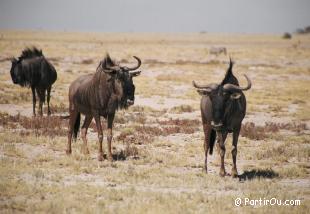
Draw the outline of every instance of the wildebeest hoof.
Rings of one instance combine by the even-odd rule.
[[[205,169],[205,173],[208,173],[207,167],[203,168]]]
[[[232,169],[231,174],[231,176],[235,178],[238,177],[238,173],[236,169]]]
[[[99,153],[101,154],[98,154],[98,161],[103,161],[104,159],[103,154]]]
[[[111,157],[109,154],[107,159],[111,162],[113,162],[114,158],[113,160],[112,154]]]
[[[85,150],[83,151],[85,155],[91,154],[90,153],[87,147],[83,149]]]
[[[226,174],[225,170],[221,170],[219,174],[221,177],[224,177]]]
[[[66,154],[69,155],[71,155],[72,151],[70,150],[66,150]]]

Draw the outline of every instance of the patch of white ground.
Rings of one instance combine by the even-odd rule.
[[[32,105],[24,105],[6,104],[0,104],[0,112],[4,112],[10,115],[14,116],[18,114],[22,115],[23,116],[32,116]]]
[[[192,101],[194,100],[189,99],[171,98],[167,98],[159,96],[146,97],[142,97],[138,95],[136,96],[135,105],[145,106],[150,107],[154,109],[159,110],[169,109],[177,106],[184,105],[191,105],[196,102]]]

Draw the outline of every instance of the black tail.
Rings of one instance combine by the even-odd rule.
[[[74,124],[74,131],[73,136],[75,141],[77,138],[78,133],[80,126],[80,121],[81,115],[79,112],[78,114]]]
[[[212,155],[213,151],[213,149],[216,137],[216,131],[212,129],[210,137],[209,146],[209,154]]]

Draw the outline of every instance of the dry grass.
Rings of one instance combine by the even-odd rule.
[[[19,115],[13,116],[9,115],[5,113],[0,113],[0,117],[1,121],[0,125],[6,128],[14,129],[19,128],[23,128],[20,132],[24,135],[30,135],[34,134],[36,136],[48,136],[52,137],[59,136],[65,136],[67,133],[66,129],[67,125],[67,121],[62,119],[61,118],[57,116],[41,117],[33,117],[31,118]]]
[[[297,133],[298,134],[308,129],[305,123],[279,123],[269,122],[264,125],[266,126],[257,126],[252,122],[248,122],[244,124],[243,123],[240,135],[255,140],[262,140],[266,138],[271,137],[272,133],[276,133],[280,131],[281,130],[289,130]]]
[[[92,123],[88,135],[89,155],[84,155],[80,138],[73,145],[72,156],[65,155],[67,121],[56,116],[34,118],[24,113],[15,115],[7,109],[1,109],[1,104],[11,104],[11,108],[31,109],[31,90],[11,84],[9,72],[10,64],[6,59],[0,61],[0,112],[0,213],[95,213],[229,213],[233,212],[248,213],[307,213],[309,209],[309,181],[310,175],[309,154],[309,77],[310,37],[297,35],[285,42],[280,36],[264,35],[162,34],[138,34],[132,33],[116,34],[86,33],[16,32],[1,31],[0,58],[5,59],[9,56],[17,56],[24,47],[32,45],[38,46],[56,67],[59,77],[53,88],[51,103],[53,115],[67,114],[67,98],[69,84],[78,76],[95,71],[98,63],[107,51],[114,58],[129,66],[133,63],[132,54],[142,58],[142,74],[134,80],[136,87],[136,104],[125,111],[117,112],[114,127],[114,138],[112,142],[114,162],[97,162],[97,140],[96,125]],[[266,113],[266,118],[257,118],[243,125],[238,145],[237,165],[240,179],[234,179],[229,176],[222,178],[218,176],[219,165],[217,152],[208,157],[209,173],[204,172],[203,134],[199,113],[199,96],[190,81],[196,80],[202,83],[221,82],[227,67],[228,57],[223,55],[216,57],[208,55],[207,50],[212,46],[225,46],[236,62],[234,71],[241,84],[245,84],[243,73],[248,74],[253,82],[253,88],[246,93],[249,114]],[[234,207],[234,201],[236,197],[256,199],[276,197],[280,199],[301,199],[301,206],[268,206],[256,207],[248,206]],[[231,167],[231,135],[226,144],[227,149],[225,162],[227,173]],[[106,120],[101,121],[106,136]],[[169,103],[169,99],[175,99],[177,103]],[[106,155],[106,139],[104,139],[104,150]],[[152,98],[150,103],[146,102],[147,98]],[[265,123],[255,123],[264,119]],[[293,46],[300,40],[298,47]]]

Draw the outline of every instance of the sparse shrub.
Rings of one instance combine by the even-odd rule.
[[[52,113],[63,113],[68,112],[68,106],[67,106],[63,103],[59,104],[61,105],[55,105],[51,104],[50,106]],[[47,115],[47,108],[45,108],[44,111]]]
[[[298,133],[303,132],[301,131],[307,130],[307,127],[305,123],[298,123],[300,124],[294,123],[274,123],[270,122],[265,124],[265,126],[257,126],[253,123],[252,122],[248,122],[242,125],[241,133],[241,136],[256,140],[262,140],[269,137],[269,133],[276,133],[280,131],[282,129],[294,131]]]
[[[292,37],[292,35],[290,33],[286,32],[285,32],[282,37],[284,39],[291,39]]]
[[[12,116],[5,113],[0,113],[0,125],[4,127],[11,128],[15,128],[19,125],[25,129],[27,130],[21,130],[21,134],[26,136],[32,133],[33,133],[38,136],[42,135],[51,136],[49,137],[60,136],[65,136],[67,133],[66,129],[63,128],[68,126],[67,125],[67,121],[66,120],[62,120],[61,118],[57,116],[41,117],[35,117],[31,118],[19,115],[19,114]]]
[[[195,110],[189,105],[179,105],[181,106],[176,106],[171,109],[171,112],[179,113],[188,112],[192,112]]]
[[[131,156],[135,158],[138,157],[139,151],[138,153],[138,148],[127,141],[126,144],[126,146],[124,152],[125,157],[127,157]]]
[[[94,63],[93,59],[83,59],[81,62],[81,64],[93,64]]]

